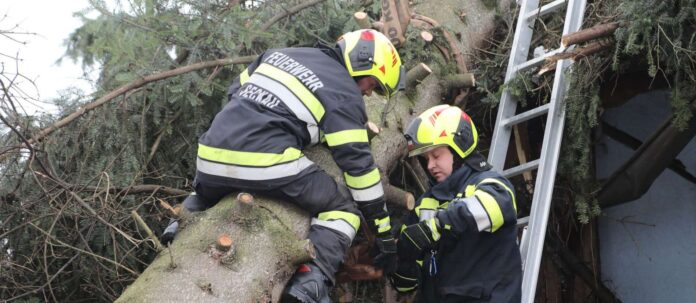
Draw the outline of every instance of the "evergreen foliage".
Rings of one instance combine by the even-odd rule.
[[[157,253],[138,229],[129,213],[135,209],[157,233],[166,224],[168,215],[161,211],[157,201],[164,199],[173,205],[183,197],[156,191],[143,194],[129,194],[124,190],[131,186],[152,184],[169,188],[191,190],[189,181],[194,177],[197,139],[226,101],[227,86],[245,66],[225,66],[183,74],[152,83],[130,92],[91,112],[51,134],[34,153],[14,154],[0,166],[0,198],[0,239],[5,239],[0,254],[0,298],[62,302],[91,301],[113,301]],[[347,29],[355,28],[351,13],[358,9],[352,2],[328,1],[307,8],[270,24],[269,19],[304,1],[256,1],[250,6],[225,0],[194,1],[146,0],[130,1],[122,6],[110,7],[102,1],[94,0],[91,9],[78,13],[84,23],[67,40],[67,56],[82,62],[86,68],[99,68],[96,98],[140,77],[203,61],[257,54],[270,47],[311,46],[318,40],[333,41]],[[56,102],[59,108],[58,118],[72,113],[93,99],[78,95],[69,95]],[[31,134],[56,122],[56,117],[26,117],[25,134]],[[14,132],[3,132],[1,140],[9,145],[21,142]],[[87,18],[90,11],[98,11],[98,18]],[[119,230],[128,235],[142,235],[136,238],[125,237]]]

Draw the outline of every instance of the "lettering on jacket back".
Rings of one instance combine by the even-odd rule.
[[[269,108],[273,108],[277,106],[280,102],[278,98],[268,91],[251,83],[247,83],[239,92],[238,95],[246,99],[263,105]]]
[[[321,80],[317,77],[313,71],[291,58],[287,55],[276,51],[274,52],[264,59],[264,63],[267,63],[292,75],[299,79],[304,85],[314,93],[315,93],[317,89],[324,87],[324,85]]]

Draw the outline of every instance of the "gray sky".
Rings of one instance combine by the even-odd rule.
[[[14,73],[17,65],[20,73],[33,80],[38,87],[34,88],[27,80],[20,83],[21,87],[29,97],[43,102],[37,102],[23,103],[28,112],[52,110],[49,104],[43,103],[59,96],[58,92],[71,86],[77,87],[90,94],[92,89],[88,81],[81,80],[82,74],[80,66],[65,58],[59,66],[56,62],[65,52],[64,40],[68,37],[71,32],[81,24],[80,20],[73,17],[73,13],[89,6],[87,0],[52,1],[48,0],[1,0],[0,5],[0,30],[6,31],[18,25],[15,31],[36,33],[36,35],[21,35],[13,37],[26,42],[25,46],[0,36],[0,63],[5,67],[5,73],[10,72]],[[4,55],[17,56],[22,60],[18,63],[13,59]]]

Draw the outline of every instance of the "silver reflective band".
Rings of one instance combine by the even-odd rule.
[[[266,167],[247,167],[216,163],[197,158],[197,170],[206,174],[244,180],[269,180],[296,175],[314,163],[305,157],[300,158],[300,159],[287,163]]]
[[[328,221],[320,220],[316,218],[312,218],[311,225],[318,225],[326,227],[335,230],[344,234],[349,237],[352,242],[356,234],[356,230],[352,226],[352,225],[340,219]]]
[[[383,189],[381,183],[374,184],[375,185],[365,189],[355,189],[349,188],[351,194],[353,198],[356,202],[360,202],[371,201],[379,198],[384,195]]]
[[[295,116],[306,123],[308,132],[311,137],[311,144],[319,143],[319,132],[317,124],[313,116],[301,100],[300,100],[288,89],[283,85],[259,73],[253,73],[248,82],[260,87],[274,94],[292,111]]]
[[[457,201],[463,201],[473,216],[476,222],[479,231],[491,231],[491,222],[489,218],[488,214],[479,200],[475,197],[467,197],[467,198],[456,200]]]
[[[422,209],[420,210],[419,221],[425,221],[435,217],[435,216],[437,212],[436,210],[428,209]]]
[[[383,220],[377,227],[378,227],[378,230],[380,230],[387,227],[390,227],[390,224],[389,217],[386,217],[387,220]]]

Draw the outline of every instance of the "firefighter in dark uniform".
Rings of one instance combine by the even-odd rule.
[[[330,302],[329,293],[335,274],[359,228],[361,213],[377,236],[376,245],[379,251],[375,261],[388,272],[394,270],[396,259],[396,244],[393,238],[379,173],[372,156],[365,127],[367,119],[363,97],[373,92],[390,97],[403,88],[404,74],[399,56],[389,39],[375,30],[360,30],[342,35],[335,47],[319,45],[313,48],[268,49],[244,70],[231,86],[228,93],[229,103],[217,114],[210,127],[199,139],[196,177],[194,183],[195,192],[184,201],[184,206],[193,212],[207,209],[231,192],[241,190],[273,196],[295,203],[312,215],[309,237],[316,249],[317,259],[299,267],[285,289],[282,301]],[[325,141],[331,150],[334,160],[343,171],[348,190],[341,190],[332,177],[303,155],[302,149]],[[175,235],[177,223],[172,223],[165,232],[168,241]]]
[[[403,227],[398,242],[399,265],[390,280],[399,293],[409,293],[419,288],[419,302],[521,302],[521,258],[516,239],[516,205],[515,196],[509,181],[493,170],[476,148],[478,139],[476,128],[468,115],[456,107],[445,107],[439,106],[426,111],[411,123],[405,134],[409,144],[409,156],[423,155],[433,186],[419,200],[410,220],[417,223]]]

